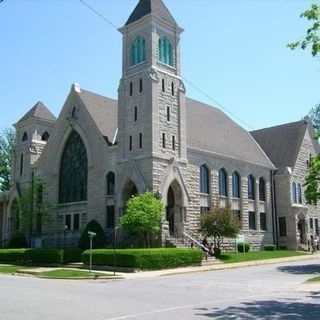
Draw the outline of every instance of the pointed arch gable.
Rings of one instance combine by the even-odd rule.
[[[162,196],[162,200],[166,205],[167,203],[167,195],[170,185],[175,181],[179,185],[181,189],[182,201],[182,206],[187,208],[190,198],[183,176],[175,160],[167,167],[167,169],[164,174],[162,181],[159,187],[159,192]]]
[[[123,196],[123,191],[130,182],[131,182],[136,186],[138,194],[141,193],[145,192],[147,189],[142,175],[137,165],[134,160],[130,160],[127,164],[123,177],[120,184],[119,183],[119,188],[117,194],[117,202],[121,205],[119,206],[123,205],[124,201]]]

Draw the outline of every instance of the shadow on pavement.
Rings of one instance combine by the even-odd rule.
[[[304,265],[290,266],[286,266],[278,267],[277,270],[283,272],[285,272],[293,274],[320,274],[320,264],[312,264],[310,265]]]
[[[281,301],[273,301],[275,300],[267,301],[244,302],[242,306],[233,307],[229,307],[225,309],[209,308],[197,308],[198,313],[195,315],[216,319],[230,319],[234,320],[241,319],[261,319],[265,320],[276,319],[312,320],[319,319],[320,311],[320,304],[301,302],[293,300]]]

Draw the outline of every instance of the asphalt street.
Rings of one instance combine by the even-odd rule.
[[[7,320],[85,320],[118,320],[123,319],[138,320],[153,319],[151,320],[222,319],[294,319],[313,320],[320,319],[320,283],[313,285],[304,284],[305,280],[320,273],[320,257],[319,259],[260,266],[195,273],[146,278],[140,277],[135,279],[117,280],[51,280],[17,276],[0,275],[0,320]]]

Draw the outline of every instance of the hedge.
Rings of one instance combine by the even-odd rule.
[[[116,250],[116,266],[120,267],[137,268],[143,270],[151,270],[172,268],[196,264],[200,264],[203,258],[203,253],[201,250],[193,249],[171,248],[158,248],[154,249],[124,249]],[[96,249],[92,251],[92,261],[93,265],[108,266],[114,266],[114,251],[111,249]],[[82,253],[82,262],[89,265],[90,254],[90,250],[87,250]]]
[[[238,252],[249,252],[250,248],[250,244],[245,242],[246,243],[241,242],[240,241],[237,245]]]
[[[58,263],[58,264],[74,262],[81,262],[81,250],[77,249],[64,249],[66,250],[58,249],[36,249],[30,248],[28,249],[0,249],[0,262],[22,262],[45,263]]]
[[[31,249],[1,249],[0,252],[0,262],[14,262],[27,261],[28,259],[28,251]]]
[[[70,248],[68,249],[64,249],[64,254],[63,259],[64,263],[81,262],[81,256],[82,250],[80,249],[74,248]]]
[[[275,251],[276,249],[276,245],[272,244],[267,244],[264,246],[264,250],[267,251]]]

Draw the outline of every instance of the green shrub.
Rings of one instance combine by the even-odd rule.
[[[0,252],[0,262],[13,262],[28,261],[28,251],[31,249],[1,249]]]
[[[192,249],[170,248],[158,248],[156,249],[122,249],[116,251],[116,266],[120,267],[137,268],[143,270],[151,270],[171,268],[201,263],[203,256],[203,252],[200,250]],[[92,250],[92,260],[94,265],[98,265],[113,266],[114,262],[114,251],[108,249]],[[90,250],[88,250],[82,253],[82,260],[85,264],[89,264]]]
[[[17,231],[11,236],[7,247],[10,248],[24,248],[28,247],[27,241],[25,237],[21,232]]]
[[[272,244],[267,244],[264,246],[264,250],[267,251],[275,251],[276,249],[276,245]]]
[[[80,238],[79,241],[78,247],[83,250],[89,249],[90,245],[90,240],[88,236],[88,231],[95,232],[96,236],[93,238],[92,245],[94,249],[102,248],[106,248],[107,241],[105,233],[100,224],[95,220],[91,220],[86,226],[82,233]]]
[[[250,244],[249,243],[245,243],[241,242],[237,244],[238,253],[239,252],[249,252],[250,248]]]
[[[59,249],[29,249],[28,252],[28,256],[31,261],[31,262],[38,263],[56,263],[60,264],[63,263],[63,250]]]
[[[64,249],[63,257],[63,261],[64,263],[81,262],[81,256],[82,250],[80,249],[74,248],[70,248],[68,249]]]

